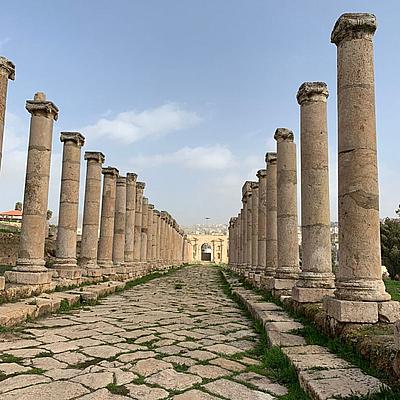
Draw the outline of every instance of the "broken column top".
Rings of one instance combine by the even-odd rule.
[[[265,177],[266,175],[266,169],[261,169],[257,171],[256,175],[258,178]]]
[[[371,40],[375,32],[377,27],[377,23],[376,18],[374,14],[366,13],[346,13],[342,14],[336,22],[331,35],[331,42],[337,45],[344,40],[363,39]]]
[[[143,182],[136,182],[136,185],[137,189],[143,189],[144,191],[145,187],[145,183]]]
[[[100,163],[102,163],[105,161],[105,157],[103,153],[99,152],[90,151],[86,151],[84,154],[84,159],[87,160],[92,159]]]
[[[265,162],[267,163],[267,167],[270,164],[275,164],[277,161],[277,153],[275,152],[267,152],[265,156]]]
[[[0,68],[4,69],[8,74],[8,79],[13,80],[15,80],[15,65],[9,60],[5,57],[4,56],[0,56]]]
[[[129,171],[126,175],[126,180],[129,182],[136,182],[137,176],[137,174],[135,173],[129,173]]]
[[[319,101],[326,102],[329,95],[327,84],[323,82],[305,82],[299,87],[296,98],[300,106],[305,102],[315,102]]]
[[[293,131],[287,128],[277,128],[274,135],[274,138],[278,143],[281,142],[285,141],[292,142],[294,141],[294,136]]]
[[[102,173],[105,175],[112,175],[117,177],[119,174],[119,170],[117,168],[108,166],[109,167],[106,167],[102,168]]]
[[[78,146],[83,146],[85,142],[85,138],[81,133],[77,132],[61,132],[60,135],[60,141],[62,142],[71,141],[75,142]]]
[[[41,92],[36,92],[33,100],[26,100],[26,107],[27,111],[33,115],[40,115],[44,116],[48,118],[52,117],[55,120],[57,120],[59,111],[58,107],[51,101],[47,101],[45,93]]]
[[[245,181],[244,185],[242,187],[242,196],[245,197],[247,193],[251,192],[251,181]]]
[[[126,177],[124,176],[119,176],[118,175],[117,180],[116,182],[118,186],[126,186]]]

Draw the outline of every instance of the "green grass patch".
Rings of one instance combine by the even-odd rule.
[[[1,354],[0,357],[1,362],[6,363],[20,363],[24,360],[20,357],[14,356],[15,355],[4,353],[6,354]]]
[[[13,266],[5,265],[0,265],[0,276],[3,276],[6,271],[8,271],[12,270]]]
[[[190,368],[186,365],[182,364],[175,364],[174,367],[175,371],[180,372],[184,372],[188,370]]]
[[[400,301],[400,281],[390,280],[384,280],[384,282],[387,292],[391,295],[392,299],[392,300],[399,301]]]
[[[114,383],[111,383],[106,386],[106,387],[110,392],[117,395],[121,395],[126,396],[129,394],[129,390],[124,386],[122,385],[118,385]]]

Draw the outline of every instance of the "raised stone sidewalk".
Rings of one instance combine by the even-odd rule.
[[[243,353],[254,348],[258,340],[258,335],[252,328],[252,322],[245,317],[236,303],[224,294],[218,269],[203,267],[188,267],[102,299],[100,304],[37,320],[0,335],[0,399],[5,400],[68,400],[72,399],[89,400],[122,400],[126,399],[149,400],[167,399],[184,400],[214,400],[218,399],[253,400],[267,400],[276,399],[286,394],[287,388],[251,371],[259,361]]]
[[[265,330],[271,346],[279,346],[296,369],[301,387],[315,400],[333,400],[337,398],[345,398],[353,395],[362,396],[379,392],[386,386],[376,378],[365,374],[358,368],[346,361],[331,353],[325,348],[320,346],[307,344],[304,337],[294,332],[304,327],[301,323],[297,322],[286,313],[283,308],[273,303],[265,302],[261,296],[256,294],[251,290],[244,288],[238,279],[224,272],[224,276],[234,295],[238,297],[255,318],[261,322]]]

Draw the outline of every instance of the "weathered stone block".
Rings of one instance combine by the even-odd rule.
[[[50,283],[52,278],[52,271],[42,272],[30,272],[10,271],[6,271],[5,276],[7,282],[26,285],[42,285]]]
[[[4,290],[5,288],[5,277],[0,277],[0,290]]]
[[[317,303],[322,301],[325,296],[333,297],[334,293],[334,289],[317,288],[313,288],[299,287],[295,286],[292,290],[292,296],[293,300],[302,303]]]
[[[378,303],[374,302],[349,301],[326,297],[323,301],[324,307],[328,315],[340,322],[365,323],[374,323],[378,322]]]
[[[388,302],[384,302],[378,303],[378,317],[380,322],[394,323],[395,322],[400,319],[400,302],[394,301],[386,301]]]

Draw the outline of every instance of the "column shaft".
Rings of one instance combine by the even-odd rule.
[[[116,192],[115,209],[114,224],[113,247],[113,263],[115,267],[121,267],[124,262],[125,235],[126,217],[126,177],[118,176],[116,182]]]
[[[133,267],[134,259],[134,235],[135,231],[136,197],[136,185],[137,175],[133,173],[127,173],[126,182],[126,209],[125,232],[125,237],[124,260],[125,266],[131,268]]]
[[[258,201],[258,269],[262,276],[265,274],[266,262],[266,211],[267,213],[266,204],[266,170],[262,169],[257,172],[257,176],[259,180]]]

